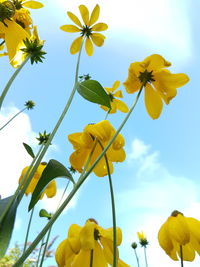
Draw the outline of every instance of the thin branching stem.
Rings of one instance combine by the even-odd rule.
[[[29,235],[31,223],[32,221],[34,211],[34,207],[31,212],[29,220],[26,234],[25,239],[23,253],[25,252],[27,245]]]
[[[9,123],[21,113],[27,109],[27,107],[24,108],[18,112],[10,119],[3,125],[0,129],[1,130],[6,127]]]

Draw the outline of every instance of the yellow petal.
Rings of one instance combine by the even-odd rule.
[[[78,26],[82,28],[82,25],[80,21],[77,16],[73,14],[73,13],[68,11],[67,14],[70,19]]]
[[[94,7],[94,8],[91,14],[91,16],[89,21],[89,25],[87,26],[91,26],[92,25],[98,20],[100,12],[100,8],[98,4]]]
[[[92,33],[90,36],[93,42],[96,46],[101,47],[104,43],[105,36],[99,33]]]
[[[54,197],[56,194],[56,190],[57,192],[56,187],[56,183],[53,179],[53,181],[51,181],[45,189],[44,193],[46,193],[47,197],[50,198]]]
[[[68,266],[65,267],[88,267],[90,266],[90,262],[91,250],[87,250],[81,249],[80,253],[77,255],[75,257],[73,261],[73,264]]]
[[[154,90],[150,84],[147,84],[145,87],[145,103],[146,109],[149,115],[152,119],[157,119],[160,115],[162,111],[163,105],[160,95]]]
[[[96,176],[101,177],[103,177],[107,175],[108,173],[108,171],[106,163],[104,156],[97,164],[93,170],[93,172],[94,172]],[[113,172],[113,166],[112,162],[108,160],[109,170],[110,168],[110,174],[114,173]]]
[[[133,93],[137,91],[141,88],[141,83],[138,78],[140,72],[144,71],[144,70],[141,66],[140,62],[136,62],[131,64],[130,65],[128,72],[128,77],[126,81],[123,84],[128,94],[129,93]]]
[[[77,38],[76,38],[71,45],[70,49],[70,53],[73,54],[75,54],[80,51],[80,48],[82,43],[83,37],[81,36]]]
[[[193,248],[188,244],[184,245],[186,246],[182,246],[182,250],[183,258],[184,261],[193,261],[195,258],[195,252]],[[178,253],[179,257],[181,257],[180,254],[180,249],[178,249]]]
[[[113,92],[120,86],[120,82],[121,81],[117,80],[113,83],[112,88],[112,92]]]
[[[82,139],[82,132],[79,132],[75,133],[68,135],[68,139],[71,144],[72,144],[74,149],[77,149],[82,147],[83,146]]]
[[[123,95],[121,90],[116,91],[113,95],[115,97],[123,98]]]
[[[107,266],[107,261],[104,255],[103,250],[99,244],[99,243],[95,241],[95,245],[93,257],[93,266],[98,267],[107,267],[108,265]]]
[[[180,245],[184,245],[188,243],[189,243],[190,239],[190,233],[189,228],[186,221],[184,216],[180,214],[179,213],[176,217],[170,216],[168,219],[168,231],[170,236],[172,240],[174,240]]]
[[[149,71],[155,70],[168,67],[171,66],[171,63],[167,61],[161,56],[157,54],[153,54],[153,55],[146,57],[143,62],[140,63],[145,67],[143,68],[147,69]]]
[[[76,224],[72,224],[69,228],[68,233],[68,237],[74,237],[78,238],[81,230],[82,228],[82,227]]]
[[[79,149],[72,153],[69,159],[70,163],[74,169],[80,172],[81,172],[83,167],[85,164],[90,153],[90,150],[82,148]]]
[[[62,30],[66,32],[70,32],[71,33],[76,32],[80,32],[81,30],[77,27],[73,25],[63,25],[59,28]]]
[[[112,266],[113,264],[113,241],[110,240],[103,237],[102,236],[101,240],[100,240],[103,247],[103,252],[108,263]],[[117,258],[119,258],[119,252],[117,247]]]
[[[25,1],[27,2],[23,2],[22,5],[27,8],[38,9],[43,7],[44,5],[41,3],[37,1]]]
[[[112,101],[116,103],[116,105],[117,109],[124,113],[127,113],[129,110],[127,106],[123,101],[116,99],[115,99]]]
[[[120,134],[118,134],[113,143],[112,146],[113,149],[118,150],[122,148],[123,148],[124,144],[125,146],[125,142],[124,137]]]
[[[84,5],[80,5],[79,8],[80,13],[83,21],[85,25],[88,25],[89,23],[89,12],[86,6]]]
[[[94,50],[93,45],[90,39],[91,38],[86,38],[85,45],[85,49],[88,56],[92,56]]]
[[[75,255],[71,248],[68,240],[66,239],[62,241],[58,247],[55,254],[56,261],[58,265],[58,267],[67,267],[71,266],[72,263],[75,256]]]
[[[89,250],[94,249],[95,245],[94,233],[95,227],[96,224],[94,222],[88,221],[87,221],[84,226],[81,230],[80,232],[80,236],[81,248],[85,250]]]
[[[185,217],[185,219],[190,230],[190,232],[194,237],[194,238],[198,240],[199,244],[200,242],[200,221],[190,217]]]
[[[107,229],[100,228],[100,234],[103,238],[108,239],[112,241],[113,241],[113,229],[112,227]],[[117,235],[116,233],[117,237],[117,246],[119,246],[121,244],[122,240],[122,232],[120,228],[118,226],[116,229]]]
[[[23,43],[23,39],[24,41],[27,37],[29,40],[30,35],[20,26],[15,22],[13,21],[6,20],[6,24],[9,26],[4,28],[5,32],[5,40],[8,53],[11,65],[15,65],[14,62],[13,62],[17,52],[17,48]]]
[[[104,31],[108,29],[108,25],[105,23],[98,23],[96,24],[92,27],[92,31]]]
[[[124,150],[124,149],[115,150],[111,148],[109,148],[109,150],[107,152],[107,156],[110,161],[115,162],[123,162],[126,158],[126,154]]]

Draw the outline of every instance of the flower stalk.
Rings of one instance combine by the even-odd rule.
[[[182,245],[180,245],[180,253],[181,263],[181,267],[184,267],[183,262],[183,254]]]
[[[34,211],[34,207],[31,212],[29,220],[26,234],[24,246],[23,253],[25,252],[27,246],[28,238],[30,230],[30,228],[33,216]]]

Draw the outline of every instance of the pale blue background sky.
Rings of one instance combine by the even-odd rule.
[[[172,63],[171,71],[187,73],[191,80],[186,86],[179,88],[177,97],[171,101],[170,105],[164,107],[161,117],[154,121],[147,114],[141,97],[136,109],[122,132],[126,140],[126,148],[127,158],[126,162],[116,165],[113,180],[116,195],[117,225],[122,228],[124,237],[120,250],[120,257],[131,266],[137,266],[130,244],[138,239],[135,232],[145,230],[150,244],[148,249],[149,267],[156,267],[162,262],[162,267],[172,266],[179,266],[179,263],[172,262],[158,246],[157,241],[157,233],[159,228],[174,209],[181,210],[187,217],[192,216],[200,219],[199,174],[199,96],[199,63],[200,59],[199,48],[199,13],[200,5],[199,1],[175,0],[154,0],[150,2],[146,0],[138,1],[134,0],[114,1],[110,0],[106,1],[100,0],[101,12],[100,21],[109,23],[109,30],[105,33],[106,37],[105,44],[102,48],[96,48],[93,56],[89,57],[83,52],[80,69],[80,75],[90,73],[93,79],[98,80],[103,86],[108,87],[116,80],[125,81],[130,62],[140,61],[150,54],[157,53],[162,55]],[[21,109],[25,101],[31,99],[37,103],[35,109],[21,116],[1,133],[1,161],[3,165],[2,177],[0,183],[2,190],[2,195],[6,196],[14,191],[22,168],[28,164],[30,160],[23,150],[21,143],[25,141],[33,144],[34,149],[33,139],[39,131],[51,131],[63,108],[73,85],[74,73],[77,57],[69,54],[69,48],[72,41],[77,35],[64,33],[58,28],[64,24],[71,24],[65,12],[69,10],[78,15],[78,4],[86,4],[92,9],[97,2],[93,1],[77,1],[58,0],[56,1],[46,1],[45,8],[32,12],[35,24],[37,24],[40,37],[46,40],[44,48],[47,54],[43,64],[33,65],[27,64],[15,81],[5,100],[2,121],[8,119],[17,109]],[[56,245],[62,241],[67,234],[68,226],[73,223],[83,225],[87,218],[94,217],[104,228],[112,226],[109,191],[107,177],[99,178],[91,175],[71,204],[71,208],[60,218],[53,229],[52,236],[59,235]],[[105,114],[98,106],[87,102],[77,94],[70,109],[70,115],[66,118],[54,140],[53,145],[45,159],[55,158],[69,167],[68,158],[73,149],[67,140],[67,135],[71,133],[81,131],[87,123],[98,122],[104,118]],[[29,201],[25,199],[18,211],[16,230],[12,240],[12,245],[16,241],[23,243],[25,230],[25,221],[29,220],[26,210]],[[7,58],[1,58],[2,73],[0,81],[2,88],[14,70],[7,63]],[[116,128],[125,115],[121,113],[109,116],[109,120]],[[35,218],[32,238],[40,229],[40,225],[45,220]],[[124,93],[125,102],[130,106],[135,96]],[[41,201],[40,207],[52,207],[53,203]],[[200,265],[198,256],[195,263],[186,263],[185,267]],[[65,188],[64,180],[59,179],[59,189]],[[48,264],[55,265],[54,259]],[[142,264],[143,258],[141,252],[140,257]]]

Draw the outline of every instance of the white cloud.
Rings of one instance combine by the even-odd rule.
[[[116,194],[117,208],[117,214],[119,215],[121,226],[123,230],[123,245],[126,249],[122,248],[122,254],[124,254],[124,259],[129,259],[131,260],[127,263],[134,262],[131,266],[137,263],[133,259],[133,253],[130,249],[129,253],[126,248],[130,248],[131,243],[137,240],[136,232],[143,230],[147,235],[150,244],[147,250],[149,262],[149,267],[153,267],[158,266],[158,263],[162,262],[162,267],[177,266],[177,262],[172,261],[159,246],[157,239],[158,230],[173,210],[179,210],[189,217],[193,217],[200,219],[197,212],[200,208],[200,204],[198,201],[199,186],[193,181],[186,177],[176,176],[170,173],[164,165],[160,161],[158,151],[151,151],[150,146],[145,144],[142,140],[136,139],[132,143],[132,149],[128,155],[129,161],[129,166],[131,166],[130,158],[132,160],[132,164],[137,166],[133,176],[129,178],[130,183],[129,188],[122,192]],[[141,263],[145,264],[143,258],[142,249],[138,248]],[[185,263],[184,266],[190,266],[190,263]],[[197,267],[197,263],[193,263],[192,266]]]

